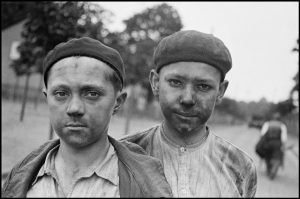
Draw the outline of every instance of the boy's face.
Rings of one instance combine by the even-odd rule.
[[[102,137],[107,136],[107,132],[110,120],[115,108],[120,106],[125,100],[127,97],[115,91],[112,82],[109,81],[108,75],[113,73],[113,69],[104,63],[96,59],[88,57],[68,57],[59,61],[53,65],[49,72],[48,83],[46,94],[50,112],[50,118],[53,128],[61,139],[67,144],[74,147],[84,147],[96,142]]]
[[[150,75],[150,79],[154,95],[158,97],[161,108],[166,124],[178,133],[194,133],[205,126],[213,111],[216,102],[220,102],[223,95],[227,87],[228,83],[227,81],[220,83],[221,75],[219,71],[216,68],[204,63],[196,62],[176,62],[163,67],[158,74],[153,70]]]

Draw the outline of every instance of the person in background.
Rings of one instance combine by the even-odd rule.
[[[133,143],[117,141],[108,135],[109,122],[111,118],[120,108],[126,99],[126,93],[122,91],[125,73],[123,61],[119,53],[115,50],[92,38],[85,37],[76,39],[72,39],[65,43],[58,44],[53,50],[49,52],[44,61],[43,68],[44,81],[45,85],[44,93],[47,99],[52,127],[60,139],[50,140],[28,155],[13,168],[7,178],[2,190],[2,197],[139,197],[171,197],[172,195],[170,187],[165,178],[160,161],[146,154],[141,147]]]
[[[287,128],[285,124],[281,121],[280,120],[280,114],[278,113],[274,113],[271,118],[271,119],[265,122],[264,123],[261,129],[261,134],[260,139],[256,146],[256,151],[257,153],[260,157],[261,158],[265,160],[266,164],[267,175],[272,179],[275,177],[279,165],[283,167],[284,165],[284,150],[286,149],[287,137]]]
[[[280,140],[283,149],[286,145],[287,141],[287,126],[281,121],[280,120],[280,114],[278,113],[274,113],[271,120],[264,122],[264,123],[261,129],[261,137],[268,134],[269,137],[273,137],[279,140]]]
[[[127,136],[121,139],[138,144],[149,154],[161,160],[167,180],[171,186],[174,197],[254,197],[256,192],[257,180],[256,168],[252,159],[242,150],[222,138],[215,135],[210,129],[207,123],[214,109],[216,103],[220,103],[228,85],[225,75],[232,68],[232,59],[228,49],[221,40],[212,35],[193,30],[186,30],[177,32],[162,39],[156,48],[153,56],[155,67],[150,73],[150,82],[154,96],[158,99],[163,116],[163,120],[161,124],[141,132]]]

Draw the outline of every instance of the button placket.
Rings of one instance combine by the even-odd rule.
[[[186,154],[187,149],[183,146],[179,148],[179,154],[180,152],[179,159],[179,163],[178,178],[178,182],[179,188],[178,186],[179,197],[187,197],[188,182],[188,178],[187,159],[187,152]]]

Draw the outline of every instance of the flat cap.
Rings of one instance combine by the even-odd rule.
[[[58,61],[64,58],[72,56],[85,56],[94,58],[104,62],[109,65],[112,69],[116,71],[121,80],[123,86],[125,74],[125,70],[123,61],[118,51],[112,48],[105,45],[99,41],[88,37],[83,37],[79,38],[72,39],[67,42],[60,43],[54,47],[54,49],[49,52],[45,58],[43,64],[43,73],[45,86],[47,87],[47,74],[50,68]]]
[[[179,31],[162,39],[159,43],[154,52],[153,58],[157,73],[164,66],[175,62],[179,62],[183,61],[190,62],[201,62],[206,63],[220,70],[222,76],[222,80],[224,79],[227,72],[231,69],[232,65],[232,61],[230,53],[228,49],[222,41],[216,37],[211,34],[208,34],[193,30],[188,30],[184,31]]]

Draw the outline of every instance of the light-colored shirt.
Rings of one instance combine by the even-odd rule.
[[[186,146],[180,146],[168,139],[164,134],[162,125],[159,126],[154,134],[153,141],[154,145],[151,152],[149,150],[148,152],[162,161],[164,168],[165,175],[175,197],[254,197],[256,190],[256,182],[257,178],[256,173],[256,169],[252,160],[248,155],[233,145],[212,133],[207,128],[207,134],[202,140],[195,144]]]
[[[44,165],[41,168],[36,178],[31,187],[27,193],[27,197],[120,197],[119,190],[118,160],[114,147],[110,144],[108,152],[104,160],[98,163],[96,168],[91,168],[81,173],[79,178],[74,184],[72,190],[68,193],[64,193],[60,184],[58,180],[57,173],[55,169],[55,160],[59,145],[48,152]]]
[[[281,137],[280,136],[282,143],[286,143],[287,139],[287,129],[286,124],[285,126],[282,122],[280,125],[281,131],[281,135],[280,133]],[[270,122],[265,122],[262,127],[261,132],[261,136],[262,136],[267,132],[269,128]]]

